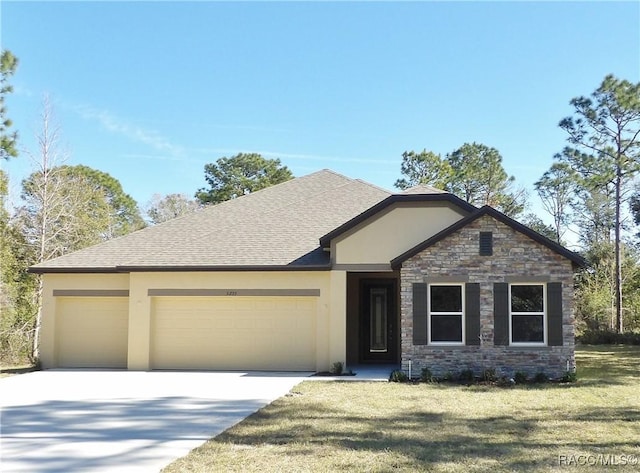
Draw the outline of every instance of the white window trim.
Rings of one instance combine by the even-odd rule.
[[[441,283],[432,283],[428,284],[427,297],[427,318],[428,344],[435,346],[464,346],[466,342],[465,339],[465,315],[464,311],[465,307],[465,283],[449,282],[443,282]],[[462,341],[432,341],[431,338],[432,331],[431,324],[431,315],[460,315],[461,317]],[[461,304],[462,311],[458,312],[431,312],[431,287],[436,286],[461,286]]]
[[[509,342],[510,346],[525,347],[536,347],[547,346],[548,337],[547,336],[548,329],[547,314],[547,283],[525,282],[519,282],[517,283],[509,283],[508,299],[509,319]],[[543,315],[543,342],[513,342],[512,322],[514,314],[515,316],[522,315]],[[542,286],[543,290],[543,312],[512,312],[512,291],[511,293],[512,286]]]

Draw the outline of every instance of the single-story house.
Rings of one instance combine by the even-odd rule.
[[[574,366],[573,270],[585,264],[581,257],[490,207],[477,208],[451,194],[422,185],[396,195],[369,183],[323,170],[33,266],[30,271],[42,274],[44,287],[40,347],[42,367],[95,367],[137,370],[169,369],[326,371],[335,361],[350,366],[369,363],[413,366],[414,373],[427,366],[434,372],[492,369],[504,374],[522,371],[558,376]]]

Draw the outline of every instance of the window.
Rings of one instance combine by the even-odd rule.
[[[546,344],[546,332],[545,328],[546,320],[545,302],[546,294],[545,284],[510,284],[510,342],[513,344],[542,345]]]
[[[463,311],[464,304],[463,297],[463,284],[434,284],[429,286],[429,299],[428,303],[429,343],[436,344],[463,344],[463,328],[464,324],[463,319],[464,316]]]

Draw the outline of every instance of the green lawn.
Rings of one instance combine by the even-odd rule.
[[[164,473],[225,471],[250,472],[279,471],[433,471],[437,472],[536,471],[586,470],[591,471],[639,471],[640,465],[627,465],[640,455],[640,347],[606,347],[581,347],[577,352],[579,382],[570,385],[554,384],[505,388],[478,386],[336,382],[303,382],[287,395],[167,467]],[[618,463],[615,467],[603,465],[607,461]]]

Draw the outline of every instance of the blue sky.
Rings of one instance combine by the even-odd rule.
[[[10,49],[21,61],[12,82],[16,92],[7,99],[8,113],[20,135],[22,148],[33,149],[43,93],[50,93],[70,157],[67,164],[84,164],[112,174],[141,205],[155,193],[184,193],[191,195],[204,184],[204,164],[241,152],[258,152],[269,158],[278,158],[298,176],[326,168],[391,189],[400,172],[401,154],[406,150],[430,150],[445,155],[467,142],[481,142],[500,150],[506,170],[533,193],[532,185],[551,164],[553,155],[565,146],[565,135],[556,124],[571,112],[570,98],[591,93],[608,73],[635,82],[640,81],[640,2],[585,2],[422,2],[402,3],[284,2],[16,2],[3,0],[0,6],[2,48]],[[30,168],[26,154],[2,166],[10,173],[14,193]]]

